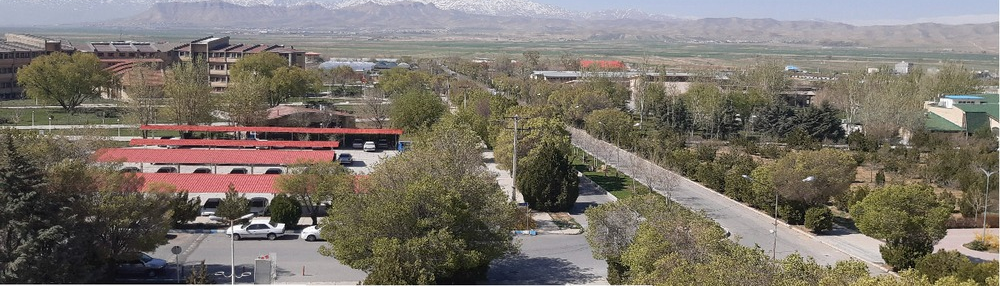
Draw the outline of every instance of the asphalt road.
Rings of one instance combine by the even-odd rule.
[[[770,255],[774,240],[774,221],[772,217],[756,211],[683,177],[677,175],[605,142],[597,140],[580,130],[570,129],[573,144],[613,166],[630,176],[653,187],[657,192],[695,211],[701,211],[733,234],[742,246],[759,246]],[[783,223],[779,223],[777,230],[776,253],[779,258],[797,252],[805,256],[813,257],[819,264],[832,265],[838,261],[852,259],[851,255],[823,243],[812,237],[791,229]],[[881,274],[886,272],[869,262],[869,271],[874,274]]]

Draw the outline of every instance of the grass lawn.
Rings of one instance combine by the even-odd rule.
[[[575,168],[618,199],[622,199],[630,197],[634,195],[633,188],[635,188],[637,192],[648,191],[646,186],[619,172],[614,168],[610,166],[606,166],[606,172],[601,172],[596,170],[592,171],[590,167],[595,163],[591,161],[591,157],[587,156],[587,162],[584,162],[582,157],[578,156],[573,156],[573,164]],[[576,154],[586,154],[581,150],[574,147]],[[595,165],[599,167],[605,163],[598,160]]]
[[[0,125],[15,126],[28,126],[32,125],[32,114],[34,117],[34,125],[49,125],[49,116],[52,116],[51,124],[55,125],[77,125],[100,124],[119,124],[118,119],[118,112],[111,108],[97,108],[79,109],[76,114],[71,114],[60,108],[36,108],[14,109],[4,108],[0,110]],[[101,117],[102,112],[106,117]]]

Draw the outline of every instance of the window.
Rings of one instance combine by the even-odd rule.
[[[135,57],[135,53],[129,53],[128,56],[131,57]]]

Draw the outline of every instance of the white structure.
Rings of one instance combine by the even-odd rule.
[[[913,67],[913,63],[908,63],[904,61],[900,61],[902,62],[895,64],[894,69],[895,73],[900,74],[908,74]]]

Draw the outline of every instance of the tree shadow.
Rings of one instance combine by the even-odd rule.
[[[545,257],[529,257],[522,255],[515,255],[494,261],[489,269],[488,278],[488,284],[525,285],[529,284],[544,285],[571,284],[585,284],[601,278],[596,275],[585,272],[590,269],[582,269],[565,259]]]

